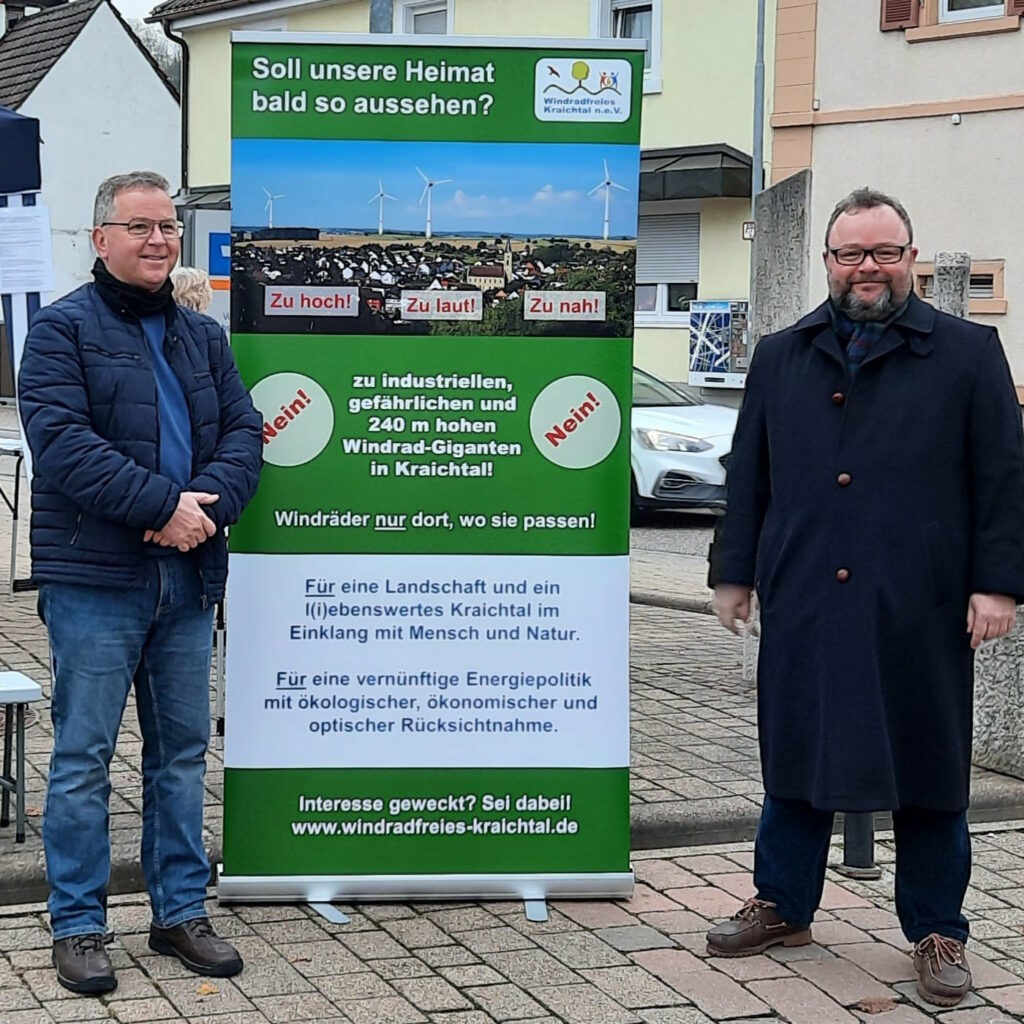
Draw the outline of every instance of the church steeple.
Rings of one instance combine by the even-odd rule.
[[[503,260],[503,266],[506,282],[510,281],[513,277],[513,254],[510,237],[506,237]]]

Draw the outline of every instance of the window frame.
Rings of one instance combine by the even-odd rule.
[[[445,35],[452,35],[454,14],[452,0],[395,0],[394,7],[394,23],[396,33],[407,35],[435,35],[437,34],[415,33],[414,28],[414,19],[417,14],[434,13],[444,13],[446,25]]]
[[[917,27],[906,27],[901,30],[907,43],[914,44],[1020,31],[1022,19],[1020,12],[1012,14],[1010,4],[1005,0],[1001,17],[994,0],[988,15],[979,17],[975,12],[952,12],[954,17],[950,19],[940,17],[940,3],[945,4],[945,0],[921,0],[920,17]]]
[[[950,10],[950,0],[939,0],[938,9],[938,24],[956,24],[965,22],[982,21],[1005,16],[1006,12],[1005,0],[991,0],[986,8],[976,8],[958,11]]]
[[[696,301],[699,294],[699,282],[695,281],[655,282],[645,281],[636,282],[636,286],[645,285],[657,288],[655,306],[654,310],[634,311],[634,328],[690,328],[690,311],[677,311],[668,308],[668,298],[669,288],[674,285],[692,285],[697,293],[691,301]]]
[[[968,307],[968,315],[1005,315],[1008,310],[1008,302],[1005,296],[1005,260],[979,260],[971,262],[970,272],[972,277],[981,276],[992,276],[992,296],[988,298],[969,298]],[[925,297],[928,280],[934,277],[934,262],[917,262],[914,266],[914,291],[922,300],[931,301]]]
[[[651,20],[650,65],[644,69],[643,94],[658,93],[663,92],[662,65],[663,14],[663,0],[590,0],[591,5],[590,18],[591,35],[595,37],[613,38],[614,12],[628,7],[651,6]]]

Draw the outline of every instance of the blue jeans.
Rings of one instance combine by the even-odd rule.
[[[906,808],[893,813],[896,859],[895,899],[897,915],[906,939],[914,944],[933,932],[966,942],[969,925],[961,910],[971,872],[971,845],[965,812],[943,812]],[[755,843],[754,885],[760,898],[776,903],[779,914],[793,926],[810,925],[822,897],[834,812],[814,810],[808,803],[774,798],[766,795]]]
[[[177,555],[147,560],[145,586],[125,589],[45,582],[40,588],[40,613],[48,629],[55,671],[51,711],[55,735],[43,827],[53,939],[105,932],[105,900],[110,871],[109,804],[110,788],[109,768],[129,692],[134,678],[138,719],[142,735],[143,809],[142,863],[156,923],[168,927],[206,915],[203,903],[210,872],[202,835],[205,759],[209,738],[209,686],[213,611],[202,607],[200,578],[194,557]]]

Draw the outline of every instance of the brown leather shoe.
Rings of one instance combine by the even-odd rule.
[[[774,903],[754,898],[746,901],[741,909],[729,920],[713,927],[707,934],[707,950],[710,955],[726,957],[742,957],[760,954],[773,945],[800,946],[809,944],[812,940],[810,926],[794,927],[785,922],[776,911]]]
[[[65,988],[75,993],[97,995],[111,992],[118,986],[112,964],[105,948],[103,934],[80,935],[53,941],[52,961],[55,966],[58,982]]]
[[[911,954],[918,976],[917,991],[926,1002],[941,1006],[953,1006],[958,1004],[971,989],[972,978],[963,943],[949,937],[933,933],[916,944]]]
[[[176,956],[186,968],[198,974],[209,976],[228,977],[238,974],[243,968],[243,961],[237,950],[228,942],[218,937],[207,917],[187,921],[174,927],[166,928],[151,924],[148,947],[156,952]]]

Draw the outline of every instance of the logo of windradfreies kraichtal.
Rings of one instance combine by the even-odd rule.
[[[624,122],[629,119],[631,103],[632,69],[628,60],[613,58],[603,59],[578,59],[559,57],[538,59],[535,70],[535,116],[542,121],[603,122]]]

